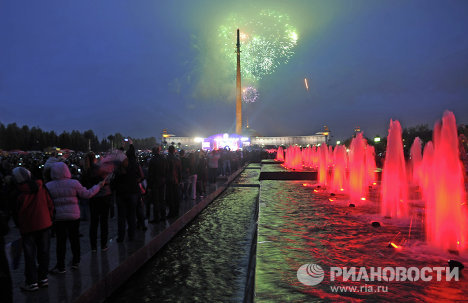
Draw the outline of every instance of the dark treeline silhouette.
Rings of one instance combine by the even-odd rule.
[[[70,132],[64,131],[59,135],[53,131],[44,131],[37,127],[30,128],[25,125],[20,127],[15,123],[11,123],[6,126],[0,123],[0,149],[9,151],[11,150],[38,151],[42,151],[47,148],[52,147],[56,147],[65,148],[77,151],[87,151],[90,149],[97,152],[107,151],[112,148],[117,148],[121,146],[125,137],[122,134],[118,133],[99,140],[92,130],[81,132],[74,130]],[[132,139],[136,149],[150,149],[155,146],[157,140],[153,137],[140,139]]]
[[[410,152],[411,145],[413,144],[415,138],[419,137],[424,144],[433,139],[433,130],[429,128],[427,124],[423,125],[419,125],[412,127],[402,129],[402,138],[404,146],[404,153],[407,158]],[[460,149],[462,146],[465,150],[468,150],[468,140],[465,138],[468,138],[468,125],[460,124],[457,129],[460,141]],[[377,154],[385,152],[386,147],[387,143],[387,136],[381,138],[381,142],[374,142],[373,138],[366,138],[369,144],[374,146]],[[353,136],[344,141],[344,144],[348,147],[351,142]]]
[[[432,130],[426,125],[419,125],[412,127],[402,129],[402,138],[404,145],[404,153],[407,157],[409,154],[410,148],[416,137],[420,138],[424,144],[431,140],[432,140]],[[380,142],[375,142],[373,138],[369,138],[365,137],[370,145],[374,146],[376,154],[384,153],[386,149],[387,141],[387,136],[376,136],[381,138]],[[345,139],[344,144],[347,146],[349,146],[353,137],[355,136]]]

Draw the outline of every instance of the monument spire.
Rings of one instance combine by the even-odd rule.
[[[237,55],[237,67],[236,88],[236,133],[240,135],[242,132],[242,110],[241,89],[241,82],[240,61],[240,40],[239,29],[237,29],[237,42],[236,47],[237,47],[236,51]]]

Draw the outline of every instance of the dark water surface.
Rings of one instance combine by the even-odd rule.
[[[255,230],[255,217],[259,191],[258,187],[230,187],[218,198],[214,201],[191,223],[174,238],[108,300],[110,302],[238,302],[243,300],[248,268],[250,249]],[[235,180],[233,185],[258,182],[259,169],[247,169]]]

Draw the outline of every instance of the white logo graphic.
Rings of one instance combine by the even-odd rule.
[[[317,285],[323,281],[324,277],[324,271],[321,267],[321,266],[314,264],[304,264],[298,269],[297,273],[297,277],[299,281],[305,285],[312,286],[313,286]]]

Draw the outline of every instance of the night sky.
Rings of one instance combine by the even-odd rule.
[[[179,136],[206,136],[234,129],[235,91],[235,65],[232,60],[235,49],[236,37],[232,30],[232,51],[221,31],[236,26],[250,31],[248,39],[260,39],[265,47],[257,48],[259,58],[247,52],[247,43],[241,43],[241,60],[259,60],[269,66],[268,71],[253,77],[246,75],[245,84],[254,86],[258,92],[258,100],[246,108],[250,126],[264,136],[307,135],[320,131],[323,125],[329,126],[336,141],[352,136],[354,127],[360,126],[366,136],[386,135],[390,118],[399,120],[404,128],[426,123],[431,127],[446,109],[454,111],[458,123],[468,123],[468,1],[348,1],[195,1],[147,1],[95,0],[67,1],[61,0],[33,1],[1,0],[0,5],[0,121],[4,124],[14,122],[56,131],[93,129],[100,138],[116,132],[135,137],[159,136],[163,128]],[[268,58],[268,54],[284,46],[281,41],[295,36],[287,55]],[[284,37],[271,35],[272,27],[288,33]],[[304,78],[308,78],[309,90],[305,87]],[[267,19],[265,12],[277,19]]]

